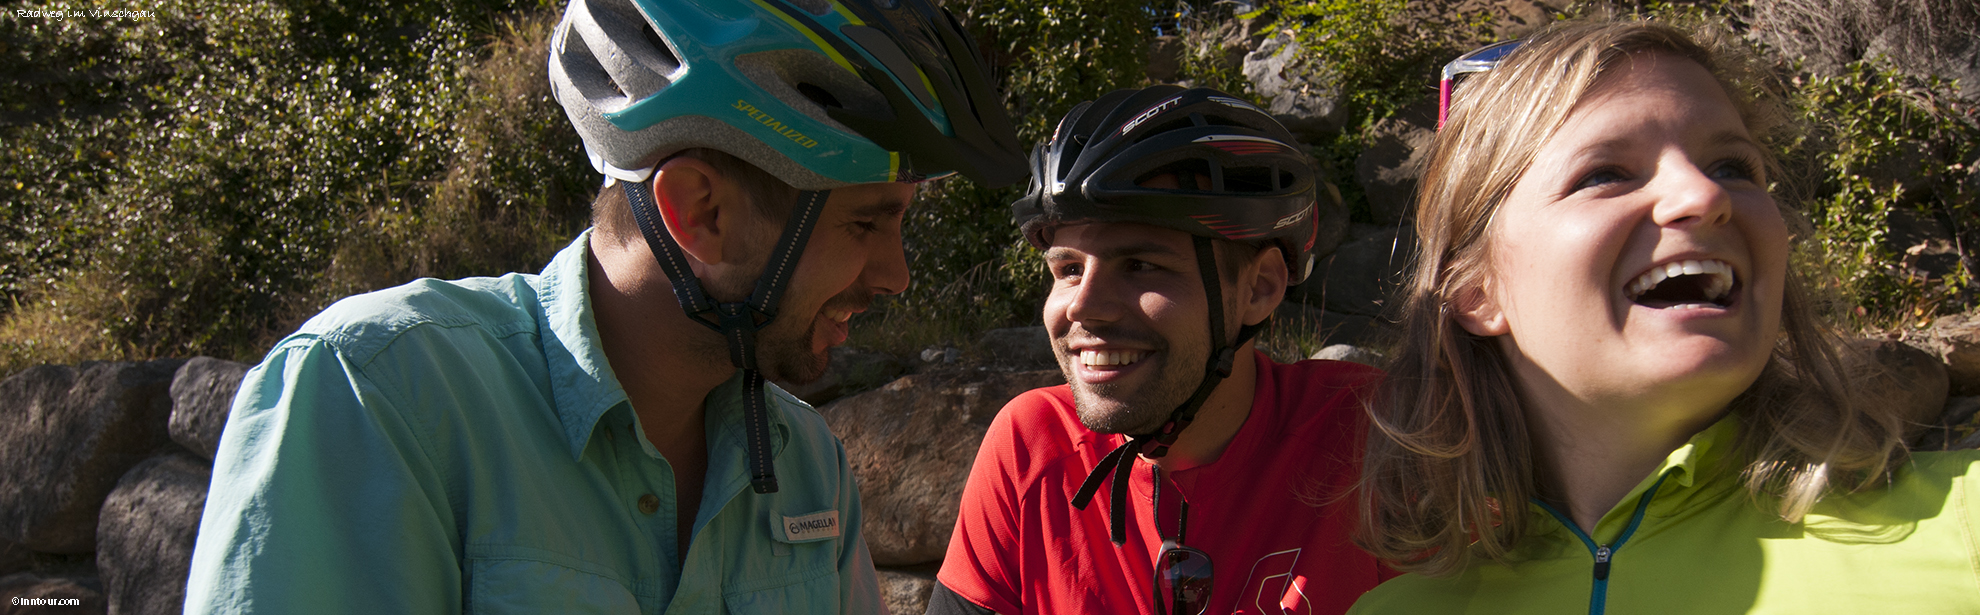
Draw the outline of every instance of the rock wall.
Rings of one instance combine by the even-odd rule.
[[[0,382],[0,465],[0,595],[76,601],[61,613],[163,614],[180,612],[191,552],[208,486],[212,454],[246,364],[204,358],[36,367]],[[866,535],[881,573],[884,598],[896,614],[922,612],[947,547],[960,493],[988,424],[1009,399],[1026,390],[1063,383],[1041,327],[993,330],[968,353],[939,351],[920,361],[856,351],[834,352],[829,386],[811,392],[823,416],[846,445],[866,511]],[[1873,362],[1866,396],[1905,407],[1917,427],[1912,443],[1915,449],[1980,448],[1980,312],[1943,318],[1930,329],[1860,342]],[[1341,314],[1290,302],[1279,313],[1284,320],[1313,319],[1307,326],[1350,327]],[[1365,348],[1340,343],[1320,350],[1315,357],[1378,363],[1380,356]],[[46,608],[0,604],[0,615]]]
[[[233,395],[248,365],[208,358],[35,367],[0,382],[0,463],[0,592],[16,598],[61,600],[61,613],[163,614],[180,612],[191,552],[208,488],[211,458]],[[0,607],[30,612],[49,607],[10,604]]]

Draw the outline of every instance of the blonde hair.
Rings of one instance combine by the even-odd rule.
[[[1525,533],[1529,501],[1537,492],[1534,447],[1509,363],[1493,339],[1470,334],[1455,321],[1449,307],[1482,288],[1487,274],[1488,231],[1494,214],[1545,144],[1608,70],[1635,53],[1665,53],[1692,60],[1708,69],[1733,99],[1748,130],[1767,144],[1783,115],[1762,89],[1743,47],[1721,42],[1728,37],[1706,29],[1697,39],[1669,25],[1633,20],[1559,24],[1533,37],[1492,70],[1472,78],[1455,94],[1449,120],[1434,140],[1419,193],[1416,223],[1419,253],[1401,308],[1402,337],[1380,399],[1370,408],[1371,426],[1363,470],[1359,545],[1400,569],[1437,576],[1461,571],[1474,555],[1501,562]],[[1780,497],[1780,516],[1795,522],[1831,488],[1858,489],[1881,477],[1901,458],[1902,419],[1888,410],[1853,402],[1845,347],[1817,321],[1798,277],[1790,270],[1785,292],[1780,340],[1759,378],[1730,404],[1742,427],[1738,450],[1750,492]],[[1770,172],[1780,167],[1767,153]]]

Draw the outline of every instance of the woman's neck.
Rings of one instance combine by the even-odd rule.
[[[1592,536],[1597,523],[1680,446],[1722,416],[1725,407],[1711,408],[1676,407],[1667,400],[1580,400],[1558,388],[1523,380],[1520,386],[1536,458],[1540,491],[1562,509],[1577,526]]]

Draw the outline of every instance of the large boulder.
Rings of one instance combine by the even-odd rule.
[[[912,615],[926,612],[929,598],[936,583],[936,576],[940,566],[928,565],[904,568],[882,568],[877,570],[882,600],[887,606],[890,613],[901,615]]]
[[[120,477],[133,466],[171,444],[167,429],[171,406],[168,391],[174,372],[184,361],[167,359],[140,363],[87,362],[77,367],[45,365],[29,369],[0,382],[0,400],[5,400],[6,420],[0,420],[0,495],[0,539],[11,540],[38,552],[70,554],[94,551],[99,508]]]
[[[213,459],[235,395],[246,373],[252,365],[208,357],[198,357],[188,361],[178,369],[170,385],[172,408],[169,424],[169,433],[173,441],[208,460]]]
[[[1947,368],[1933,355],[1895,340],[1866,340],[1861,342],[1863,351],[1876,368],[1864,384],[1863,398],[1878,404],[1888,404],[1900,409],[1907,423],[1918,428],[1909,435],[1914,438],[1942,415],[1947,401]]]
[[[968,369],[930,371],[901,378],[881,388],[841,399],[818,409],[830,427],[844,441],[852,469],[859,480],[864,533],[876,564],[895,567],[942,560],[956,519],[960,495],[988,425],[1008,400],[1027,390],[1064,383],[1059,370],[1011,372]]]
[[[1967,396],[1980,395],[1980,310],[1970,313],[1945,316],[1935,320],[1930,328],[1905,332],[1903,341],[1936,356],[1945,363],[1949,382],[1949,394],[1953,396]]]
[[[0,595],[9,597],[8,601],[0,603],[0,615],[58,614],[99,615],[107,613],[106,603],[95,579],[87,577],[45,576],[24,572],[0,577]]]
[[[1370,130],[1371,145],[1356,158],[1356,175],[1363,189],[1376,224],[1394,227],[1413,217],[1414,198],[1429,148],[1435,136],[1435,100],[1427,100],[1406,110],[1399,116],[1380,120]]]
[[[1394,297],[1412,261],[1415,245],[1414,232],[1408,227],[1385,227],[1374,225],[1354,225],[1348,242],[1316,266],[1312,277],[1288,291],[1288,298],[1323,308],[1330,312],[1374,317],[1383,315]]]
[[[1821,74],[1837,74],[1846,63],[1872,58],[1917,76],[1936,75],[1964,83],[1962,95],[1969,100],[1980,100],[1980,60],[1980,38],[1973,34],[1980,29],[1980,4],[1967,0],[1922,0],[1895,2],[1876,0],[1753,0],[1747,35],[1771,46],[1786,58],[1803,60],[1807,68]]]
[[[777,382],[778,386],[814,406],[822,405],[850,394],[871,389],[888,382],[908,370],[907,362],[888,354],[847,347],[834,347],[829,351],[830,362],[826,371],[818,380],[803,384]]]
[[[1250,80],[1257,95],[1257,101],[1287,128],[1303,140],[1311,142],[1320,141],[1341,129],[1346,119],[1346,94],[1337,83],[1337,77],[1328,73],[1324,67],[1299,61],[1300,45],[1292,35],[1282,32],[1267,39],[1244,57],[1242,72]]]
[[[989,364],[1019,370],[1057,369],[1058,364],[1046,328],[1041,326],[1016,327],[993,329],[985,333],[978,344],[978,352]]]
[[[177,615],[183,606],[191,558],[212,471],[203,460],[182,451],[149,459],[126,473],[103,505],[98,528],[97,565],[111,611],[127,615]]]
[[[13,541],[0,539],[0,576],[5,576],[31,569],[33,565],[33,556],[30,550]]]

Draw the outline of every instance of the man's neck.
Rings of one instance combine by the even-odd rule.
[[[734,369],[727,361],[709,362],[702,351],[721,342],[721,337],[690,319],[680,308],[668,279],[660,273],[644,243],[636,246],[606,238],[605,233],[593,231],[588,286],[604,354],[648,431],[670,424],[679,424],[691,416],[699,418],[706,395],[734,375]]]
[[[1200,409],[1191,425],[1180,434],[1165,456],[1153,461],[1165,471],[1173,472],[1210,464],[1218,460],[1243,426],[1253,406],[1257,383],[1257,366],[1252,343],[1248,342],[1236,351],[1230,376],[1220,382]]]

